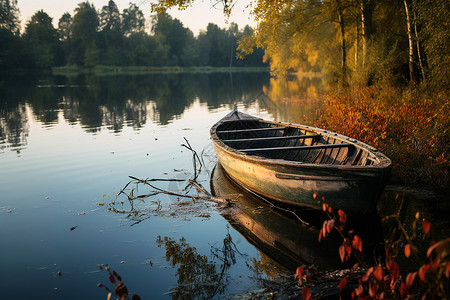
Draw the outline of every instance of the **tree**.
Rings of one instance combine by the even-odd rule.
[[[100,22],[99,47],[101,50],[102,54],[100,58],[101,63],[107,65],[122,65],[125,63],[123,59],[124,41],[124,36],[122,31],[121,16],[119,11],[114,1],[110,0],[106,6],[103,6],[100,16]]]
[[[20,23],[19,16],[20,12],[17,6],[17,0],[0,0],[0,30],[5,30],[17,35],[20,33]]]
[[[58,25],[58,36],[61,41],[69,41],[72,33],[72,19],[71,14],[67,12],[63,14],[59,20]]]
[[[100,14],[100,29],[103,31],[108,31],[119,32],[121,29],[121,16],[117,6],[113,0],[109,0],[108,5],[104,6],[103,7]]]
[[[136,4],[130,3],[129,7],[123,10],[122,17],[122,26],[123,32],[125,36],[129,36],[134,33],[144,32],[145,28],[145,20],[143,12],[142,12]]]
[[[154,16],[152,22],[152,30],[157,38],[158,38],[169,47],[169,59],[168,64],[172,66],[183,66],[191,64],[187,62],[188,56],[185,52],[190,53],[193,46],[193,33],[189,29],[184,27],[182,23],[178,19],[174,19],[164,11]]]
[[[450,84],[450,61],[449,57],[450,49],[450,25],[448,27],[450,10],[450,3],[446,0],[413,0],[413,8],[417,15],[416,21],[419,25],[418,35],[418,39],[423,45],[428,66],[428,70],[427,83],[432,85],[435,88],[443,89],[448,91]]]
[[[21,65],[25,65],[29,62],[27,56],[24,52],[22,42],[19,35],[20,33],[20,28],[19,11],[17,7],[17,0],[0,0],[0,70],[6,70],[13,69]]]
[[[58,45],[57,31],[52,24],[52,18],[42,10],[37,11],[27,23],[24,35],[24,39],[28,48],[31,53],[37,67],[42,68],[49,68],[55,65],[56,61],[56,56]]]
[[[72,22],[72,41],[71,62],[80,65],[84,65],[86,55],[90,56],[88,61],[93,64],[96,57],[92,55],[99,52],[93,50],[97,48],[97,32],[99,24],[98,16],[94,6],[88,2],[84,2],[79,4],[75,11]]]

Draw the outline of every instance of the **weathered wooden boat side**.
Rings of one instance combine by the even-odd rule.
[[[245,187],[261,195],[287,204],[320,208],[320,202],[324,201],[335,208],[340,208],[350,213],[366,214],[374,211],[389,172],[391,165],[390,159],[371,146],[339,134],[308,126],[261,120],[234,110],[211,128],[211,136],[219,162],[230,176]]]

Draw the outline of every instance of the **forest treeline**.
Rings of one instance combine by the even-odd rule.
[[[290,0],[258,0],[253,6],[252,14],[257,22],[253,35],[244,38],[239,47],[243,53],[250,53],[256,47],[262,47],[270,60],[272,71],[281,74],[294,70],[317,71],[333,75],[353,87],[371,85],[375,82],[386,81],[396,84],[428,82],[433,90],[450,87],[450,28],[449,24],[450,1],[446,0],[320,0],[306,0],[302,1]],[[160,8],[169,8],[173,1],[160,0]],[[196,0],[175,0],[175,3],[189,3]]]
[[[190,29],[183,26],[182,22],[163,11],[152,16],[150,34],[146,30],[146,20],[143,13],[137,5],[131,3],[121,13],[113,0],[109,0],[105,6],[98,10],[88,1],[79,3],[72,16],[68,11],[59,18],[57,29],[52,25],[53,18],[42,10],[37,11],[26,23],[22,33],[17,0],[0,0],[0,70],[23,69],[46,69],[57,66],[74,66],[88,68],[101,65],[108,66],[174,66],[183,67],[198,66],[221,67],[262,67],[264,51],[261,49],[242,59],[236,59],[236,50],[238,42],[242,37],[251,35],[254,31],[248,26],[241,30],[234,22],[226,29],[219,28],[216,24],[209,23],[207,28],[195,37]]]

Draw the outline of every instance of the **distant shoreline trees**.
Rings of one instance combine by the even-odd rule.
[[[262,49],[241,60],[236,59],[236,49],[238,42],[243,36],[252,34],[253,30],[248,26],[239,31],[237,24],[231,23],[229,29],[223,29],[212,23],[195,38],[191,30],[183,26],[180,20],[173,18],[164,11],[153,16],[151,21],[152,27],[150,34],[145,31],[145,20],[143,12],[134,4],[130,3],[129,7],[120,12],[114,1],[110,0],[99,11],[88,1],[79,3],[73,14],[66,12],[60,17],[57,28],[53,27],[51,17],[41,9],[26,22],[24,33],[20,33],[19,11],[17,7],[17,0],[0,0],[0,70],[29,69],[47,69],[57,66],[74,66],[84,68],[90,68],[96,66],[134,66],[155,67],[168,66],[189,67],[193,66],[224,67],[258,67],[267,66],[263,61],[264,52]]]

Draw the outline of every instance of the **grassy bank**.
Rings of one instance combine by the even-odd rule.
[[[55,75],[63,75],[92,74],[99,76],[115,75],[120,74],[131,74],[129,75],[138,74],[165,73],[202,73],[247,72],[269,72],[269,67],[210,67],[206,66],[202,67],[179,67],[175,66],[169,67],[155,67],[133,66],[97,66],[90,68],[83,68],[75,66],[64,66],[62,67],[54,67],[51,72]]]
[[[326,112],[318,119],[319,126],[363,141],[378,148],[389,156],[393,161],[393,180],[409,185],[431,188],[448,192],[450,183],[449,179],[450,161],[450,96],[445,92],[433,94],[422,92],[418,89],[372,86],[344,92],[330,92],[326,98]]]

